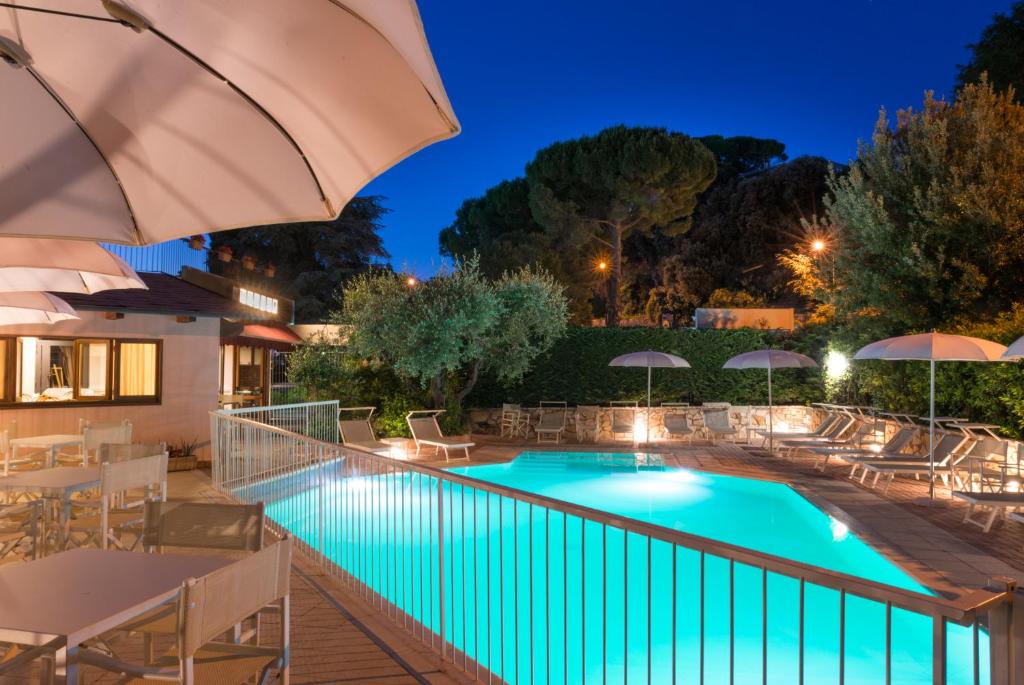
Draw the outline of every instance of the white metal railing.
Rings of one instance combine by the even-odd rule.
[[[225,414],[250,420],[263,424],[279,428],[308,437],[327,442],[339,442],[338,421],[339,402],[336,400],[265,406],[246,407],[221,411]]]
[[[1020,683],[1024,656],[1024,600],[1011,579],[953,600],[915,592],[441,470],[373,454],[314,439],[231,412],[212,413],[215,486],[240,501],[264,501],[273,526],[291,532],[302,550],[397,624],[478,681],[560,683],[635,682],[764,683]]]

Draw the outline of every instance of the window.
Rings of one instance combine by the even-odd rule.
[[[154,342],[119,342],[118,347],[118,359],[119,363],[117,393],[118,397],[123,398],[156,397],[159,361],[159,345]]]
[[[160,401],[161,341],[24,337],[0,338],[0,402],[11,403],[122,402],[134,403]]]

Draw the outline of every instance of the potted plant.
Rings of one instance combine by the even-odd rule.
[[[271,278],[275,277],[276,270],[276,266],[272,263],[268,263],[264,268],[264,273],[266,277]]]
[[[192,235],[188,240],[189,247],[194,250],[203,250],[206,244],[206,240],[204,235],[199,234],[197,235]]]
[[[254,270],[256,265],[256,258],[251,255],[244,255],[241,260],[243,268],[250,271]]]
[[[197,437],[190,440],[183,439],[169,447],[168,454],[168,471],[186,471],[195,469],[197,464],[197,453],[199,442]]]
[[[232,248],[225,245],[223,245],[216,248],[216,254],[219,260],[223,262],[229,262],[232,260],[233,252]]]

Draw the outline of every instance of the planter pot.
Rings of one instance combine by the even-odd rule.
[[[276,268],[274,264],[270,264],[264,267],[264,273],[268,278],[273,278],[276,272]]]
[[[203,250],[206,245],[206,241],[205,236],[201,235],[194,235],[189,238],[188,244],[190,248],[196,250]]]
[[[168,472],[185,471],[194,470],[197,465],[197,458],[194,454],[190,456],[169,456],[168,461]]]
[[[223,262],[229,262],[232,260],[233,252],[231,248],[226,246],[222,246],[216,249],[216,254],[219,260]]]
[[[244,255],[241,260],[243,268],[250,271],[254,270],[256,265],[256,258],[250,255]]]

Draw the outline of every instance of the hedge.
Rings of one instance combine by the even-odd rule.
[[[496,407],[505,401],[533,405],[542,400],[564,400],[571,404],[604,404],[614,400],[636,400],[644,402],[646,397],[646,369],[609,367],[607,363],[620,354],[651,349],[676,354],[688,360],[691,369],[653,369],[652,402],[687,401],[694,403],[709,401],[726,401],[736,404],[767,404],[766,370],[726,370],[721,367],[731,356],[771,345],[777,348],[795,349],[820,360],[819,341],[813,336],[795,336],[755,330],[715,330],[632,328],[571,328],[555,346],[536,361],[529,373],[516,383],[502,384],[490,373],[484,373],[466,402],[469,407]],[[773,398],[777,404],[802,404],[823,399],[820,370],[787,370],[773,373]]]

